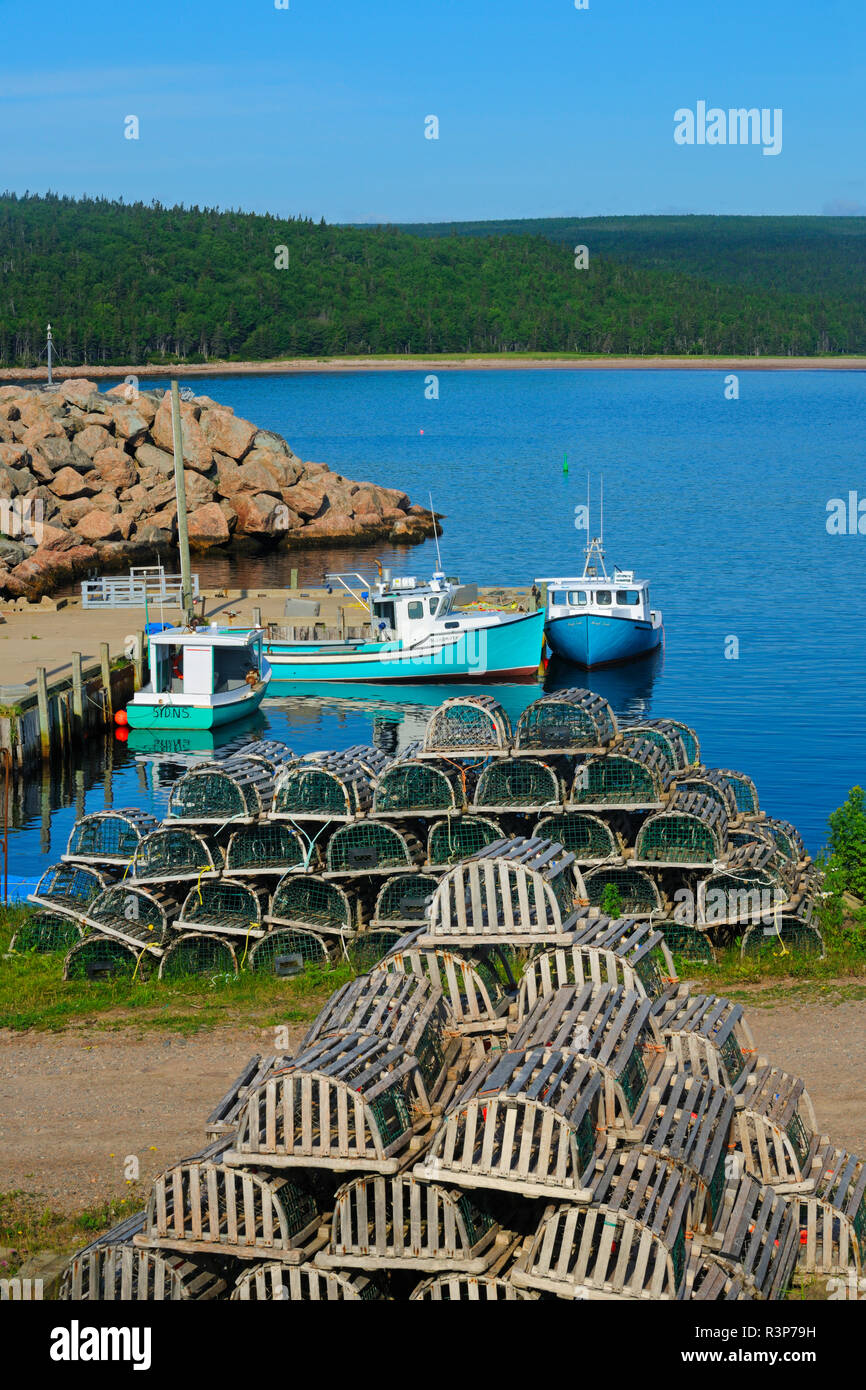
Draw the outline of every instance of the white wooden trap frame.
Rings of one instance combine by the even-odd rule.
[[[358,1034],[324,1038],[264,1079],[243,1103],[234,1147],[223,1157],[226,1163],[239,1166],[290,1167],[396,1172],[410,1164],[430,1123],[431,1105],[416,1058],[388,1039]]]
[[[462,1192],[451,1192],[439,1184],[405,1174],[391,1175],[376,1174],[357,1177],[337,1190],[328,1246],[316,1255],[315,1263],[325,1268],[408,1269],[432,1272],[450,1270],[482,1274],[502,1253],[516,1243],[514,1236],[501,1230],[498,1223]]]
[[[756,1067],[766,1065],[758,1057],[753,1038],[740,1006],[722,997],[690,993],[685,986],[669,1001],[664,1011],[659,1013],[656,1020],[667,1050],[678,1070],[705,1077],[729,1089],[738,1105],[743,1103],[743,1094]]]
[[[753,1301],[751,1293],[746,1291],[742,1275],[738,1273],[733,1274],[712,1260],[693,1256],[690,1260],[687,1272],[687,1297],[689,1301]]]
[[[601,1075],[603,1100],[601,1124],[619,1138],[637,1142],[641,1134],[634,1118],[644,1094],[661,1071],[665,1054],[651,1014],[651,1000],[619,986],[584,986],[568,986],[540,998],[517,1030],[509,1048],[515,1052],[538,1048],[572,1051],[590,1063]]]
[[[456,1273],[442,1275],[420,1282],[410,1295],[410,1301],[502,1301],[535,1300],[537,1296],[534,1291],[516,1287],[509,1278],[487,1275],[474,1276]]]
[[[609,1188],[599,1187],[594,1206],[548,1206],[528,1252],[519,1258],[510,1276],[515,1285],[571,1299],[672,1301],[686,1297],[688,1187],[681,1175],[665,1163],[635,1152]]]
[[[295,1266],[272,1262],[251,1267],[241,1274],[230,1296],[231,1300],[244,1301],[365,1301],[380,1300],[386,1297],[376,1283],[360,1272],[352,1273],[328,1270],[310,1264]]]
[[[531,703],[521,714],[516,727],[514,741],[514,752],[548,754],[601,751],[616,740],[618,729],[616,718],[610,704],[600,696],[586,689],[570,687],[546,695]]]
[[[745,1170],[760,1181],[774,1187],[780,1193],[811,1192],[814,1183],[813,1164],[820,1145],[814,1109],[803,1081],[774,1067],[767,1066],[751,1074],[734,1121],[733,1146],[743,1154]]]
[[[313,1196],[293,1179],[256,1170],[228,1167],[213,1159],[196,1158],[175,1165],[155,1179],[147,1202],[145,1230],[133,1238],[136,1246],[244,1259],[272,1259],[299,1264],[311,1258],[327,1240],[327,1226]]]
[[[657,1155],[677,1168],[687,1180],[692,1194],[689,1207],[689,1228],[711,1231],[720,1217],[726,1179],[726,1158],[729,1150],[734,1109],[733,1099],[724,1088],[701,1077],[690,1076],[666,1067],[660,1078],[645,1094],[636,1117],[636,1124],[642,1129],[640,1147]]]
[[[601,1077],[589,1062],[574,1052],[539,1048],[523,1052],[511,1051],[492,1057],[477,1067],[446,1113],[424,1157],[414,1166],[415,1175],[461,1187],[493,1189],[533,1197],[559,1198],[564,1201],[589,1201],[592,1192],[596,1162],[605,1148]]]
[[[130,1244],[115,1245],[95,1245],[75,1256],[64,1271],[59,1296],[62,1301],[205,1301],[223,1297],[228,1286],[224,1277],[205,1262],[155,1250],[139,1249]]]
[[[63,862],[124,867],[130,865],[138,844],[143,837],[158,827],[159,823],[154,816],[137,808],[113,809],[92,813],[77,820],[70,834],[66,852],[62,857]]]
[[[662,932],[651,923],[627,915],[614,920],[600,913],[595,919],[590,918],[583,929],[578,931],[578,945],[612,950],[628,964],[641,981],[645,994],[655,1001],[656,1008],[673,994],[679,982],[672,955]]]
[[[776,1300],[782,1298],[790,1284],[798,1253],[799,1233],[793,1207],[786,1198],[745,1174],[737,1183],[729,1184],[725,1194],[721,1219],[711,1236],[695,1234],[692,1254],[718,1264],[731,1276],[740,1278],[748,1295],[759,1300]]]
[[[155,955],[168,944],[179,913],[178,905],[170,895],[158,888],[136,887],[122,882],[105,889],[91,904],[82,920],[89,929],[125,942],[139,949],[146,948]]]
[[[492,696],[482,694],[478,695],[453,697],[443,702],[431,715],[426,727],[423,745],[417,756],[422,758],[447,756],[452,758],[508,756],[514,733],[507,712]]]
[[[496,948],[489,951],[463,955],[446,949],[425,948],[417,945],[420,932],[415,932],[398,943],[396,947],[375,966],[373,970],[415,975],[427,978],[442,991],[448,1015],[449,1026],[465,1036],[477,1033],[505,1033],[508,1021],[507,1016],[515,986],[509,963]]]
[[[187,826],[163,826],[144,837],[136,850],[131,871],[126,883],[146,886],[153,883],[180,883],[218,877],[223,868],[224,858],[222,849],[213,841]]]
[[[798,1279],[815,1275],[844,1275],[853,1268],[858,1281],[866,1271],[866,1164],[859,1158],[835,1147],[825,1139],[813,1165],[813,1191],[791,1201],[798,1210],[799,1250],[796,1274]]]
[[[169,797],[166,824],[199,824],[220,827],[229,824],[252,824],[269,810],[273,796],[273,771],[270,765],[257,758],[249,759],[240,753],[226,758],[205,762],[191,768],[173,784]]]
[[[584,896],[574,856],[550,841],[518,838],[496,842],[445,874],[433,898],[429,927],[420,943],[426,946],[462,946],[504,944],[515,946],[569,943],[577,917],[577,898]]]

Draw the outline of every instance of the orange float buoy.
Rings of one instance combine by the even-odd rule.
[[[114,713],[114,720],[116,725],[123,727],[128,725],[128,717],[125,709],[120,709]]]
[[[124,742],[128,741],[130,730],[128,726],[124,725],[118,725],[115,730],[115,737],[117,741]]]

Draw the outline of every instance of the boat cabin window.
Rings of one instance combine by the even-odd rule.
[[[586,591],[569,591],[568,596],[568,602],[574,606],[583,606],[587,604],[587,596]]]
[[[618,605],[633,606],[639,605],[639,593],[635,590],[618,590],[616,594],[616,600]]]
[[[460,625],[458,621],[445,622],[445,627],[449,629],[454,629],[459,628]]]
[[[419,601],[414,601],[409,603],[407,612],[409,620],[417,620],[424,617],[423,603]]]
[[[217,694],[240,689],[251,682],[248,679],[254,671],[258,677],[260,666],[258,652],[252,647],[232,647],[220,648],[213,649],[213,693]]]
[[[384,623],[387,628],[395,629],[395,615],[393,602],[379,602],[373,604],[373,618]]]
[[[612,596],[610,591],[606,590],[598,590],[596,593],[596,602],[601,606],[609,606],[612,602]]]
[[[568,600],[568,596],[566,592],[562,591],[558,591],[550,593],[550,603],[554,606],[564,606]]]
[[[439,605],[440,600],[437,598],[431,598],[429,601],[429,610],[430,616],[435,616]]]

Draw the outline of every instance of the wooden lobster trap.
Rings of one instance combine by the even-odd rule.
[[[448,1191],[446,1187],[405,1174],[390,1175],[378,1174],[354,1178],[337,1190],[328,1246],[315,1256],[315,1264],[326,1268],[395,1269],[435,1272],[446,1270],[482,1273],[500,1256],[503,1247],[514,1244],[514,1238],[501,1230],[494,1218],[474,1204],[465,1193]]]
[[[490,845],[502,840],[503,832],[499,822],[483,816],[474,814],[450,816],[432,825],[428,835],[426,869],[439,870],[472,858]]]
[[[463,812],[471,803],[476,779],[475,770],[462,768],[445,760],[410,758],[403,757],[389,765],[376,781],[373,794],[372,815],[383,818],[398,817],[426,817]]]
[[[563,754],[603,750],[616,740],[617,722],[611,706],[600,696],[588,690],[571,687],[544,696],[530,704],[520,716],[515,733],[514,748],[516,753]]]
[[[622,839],[607,822],[597,815],[567,811],[542,818],[537,823],[533,832],[535,838],[549,839],[574,854],[576,863],[581,866],[595,865],[620,860],[624,846]]]
[[[489,1275],[468,1275],[456,1273],[442,1275],[420,1282],[410,1296],[410,1301],[504,1301],[533,1300],[538,1297],[534,1292],[516,1287],[509,1278]]]
[[[602,1080],[602,1125],[622,1139],[637,1142],[641,1133],[634,1120],[644,1094],[662,1069],[664,1054],[652,1016],[652,1002],[644,996],[617,986],[568,986],[540,998],[519,1026],[510,1046],[514,1052],[540,1048],[573,1052],[596,1068]]]
[[[232,1300],[247,1301],[371,1301],[384,1299],[380,1286],[363,1274],[328,1270],[311,1265],[294,1266],[274,1262],[251,1267],[240,1276],[230,1296]]]
[[[813,1191],[797,1201],[800,1234],[797,1275],[844,1275],[852,1267],[858,1280],[866,1269],[866,1164],[855,1156],[835,1148],[823,1139],[822,1146],[813,1163]]]
[[[247,758],[241,753],[223,759],[215,760],[192,767],[174,783],[169,796],[166,823],[205,824],[220,826],[230,823],[253,823],[269,809],[273,795],[273,771],[271,766],[257,758]]]
[[[615,1173],[612,1185],[598,1184],[592,1206],[563,1205],[547,1207],[528,1252],[518,1260],[510,1276],[514,1285],[567,1298],[668,1301],[684,1299],[686,1290],[688,1186],[680,1174],[663,1161],[633,1151],[623,1169]]]
[[[559,807],[563,803],[567,770],[565,765],[523,755],[492,760],[481,772],[475,789],[474,806],[479,811],[538,813]]]
[[[236,953],[231,941],[213,933],[187,931],[170,942],[160,960],[159,975],[160,980],[169,980],[204,976],[212,978],[238,976],[239,970]]]
[[[449,1025],[463,1035],[504,1033],[507,1026],[507,1015],[515,985],[508,962],[503,955],[495,950],[475,954],[459,954],[443,949],[424,948],[418,944],[419,932],[402,939],[389,954],[380,961],[375,970],[418,976],[430,980],[442,993],[449,1017]]]
[[[12,936],[9,949],[12,954],[47,954],[67,950],[82,939],[84,928],[80,922],[64,914],[43,910],[30,913]]]
[[[486,756],[503,756],[507,754],[513,737],[510,721],[505,709],[490,695],[456,696],[443,702],[431,715],[427,725],[420,757],[445,755],[449,757]]]
[[[671,775],[688,771],[699,762],[699,743],[696,732],[679,721],[667,719],[645,719],[636,721],[620,730],[624,738],[629,735],[647,739],[658,747],[668,765]]]
[[[760,810],[757,789],[753,780],[745,774],[727,769],[716,769],[718,775],[727,780],[734,794],[740,817],[749,817],[758,815]]]
[[[219,1140],[236,1133],[238,1122],[246,1101],[268,1076],[289,1060],[286,1056],[272,1054],[265,1056],[255,1053],[208,1116],[205,1125],[205,1132],[211,1140]],[[224,1145],[220,1145],[219,1149],[221,1158]]]
[[[273,927],[312,931],[316,933],[350,935],[358,924],[355,905],[345,890],[338,884],[314,875],[300,875],[290,872],[281,879],[272,896],[265,921]]]
[[[763,823],[769,830],[776,844],[783,855],[795,864],[805,861],[808,857],[803,840],[797,828],[785,820],[764,816]]]
[[[91,932],[73,945],[64,960],[63,980],[86,980],[92,983],[99,983],[121,978],[146,977],[149,971],[149,958],[158,953],[141,947],[136,947],[114,938]]]
[[[814,1180],[813,1165],[820,1145],[814,1109],[803,1081],[774,1067],[767,1066],[751,1074],[742,1094],[742,1101],[734,1122],[732,1145],[743,1154],[746,1172],[782,1193],[808,1192],[812,1190]]]
[[[307,872],[319,866],[319,854],[315,844],[308,846],[298,831],[281,822],[261,821],[238,828],[230,836],[226,852],[225,871],[231,877],[253,877],[277,875],[281,876],[291,869]]]
[[[271,928],[267,933],[252,944],[247,961],[247,966],[253,973],[274,975],[280,978],[288,978],[299,974],[309,966],[328,967],[336,962],[340,943],[339,938],[303,928]]]
[[[475,1069],[445,1115],[424,1157],[413,1168],[417,1176],[461,1187],[493,1189],[533,1197],[555,1197],[564,1201],[588,1201],[591,1195],[596,1162],[604,1148],[602,1078],[586,1059],[570,1050],[535,1048],[524,1051],[513,1050],[490,1058]]]
[[[667,1066],[659,1079],[645,1094],[636,1117],[636,1123],[642,1130],[640,1145],[643,1150],[661,1157],[682,1173],[690,1188],[689,1229],[712,1231],[721,1215],[726,1178],[726,1156],[729,1148],[734,1112],[734,1100],[724,1088],[701,1077],[690,1076]]]
[[[28,895],[27,901],[37,906],[59,914],[79,918],[86,914],[89,907],[105,888],[110,880],[109,876],[93,868],[75,863],[60,863],[47,868],[40,877],[33,893]]]
[[[84,919],[89,927],[101,934],[116,938],[138,948],[145,947],[155,954],[167,944],[178,914],[177,902],[160,889],[131,886],[126,882],[121,882],[104,890],[91,904]]]
[[[136,884],[163,883],[179,883],[192,880],[198,882],[218,876],[223,867],[223,852],[214,842],[186,826],[161,827],[143,838],[136,851],[129,880]]]
[[[271,820],[349,822],[368,813],[372,807],[374,781],[377,774],[384,771],[390,760],[377,750],[358,745],[339,752],[317,752],[309,754],[280,773],[275,785],[270,812]]]
[[[675,791],[680,793],[697,792],[716,802],[731,824],[739,819],[740,813],[734,788],[726,775],[715,769],[699,766],[690,769],[684,774],[677,777],[674,785]]]
[[[687,1296],[689,1300],[704,1301],[752,1301],[752,1295],[745,1290],[743,1278],[739,1273],[731,1273],[720,1265],[706,1258],[694,1257],[690,1261],[687,1273]]]
[[[178,919],[174,924],[176,930],[201,932],[255,939],[262,936],[266,929],[263,919],[263,910],[267,895],[244,882],[222,877],[205,881],[191,888],[185,899]]]
[[[566,986],[619,986],[648,998],[654,1003],[669,993],[675,982],[673,967],[660,932],[653,930],[646,924],[623,918],[615,924],[600,915],[595,931],[588,929],[574,946],[553,948],[535,954],[530,958],[521,977],[517,1005],[517,1019],[521,1023],[536,1005],[538,999]]]
[[[677,791],[668,806],[645,821],[638,832],[635,845],[634,864],[714,867],[715,861],[722,859],[727,849],[727,816],[717,802],[699,793]]]
[[[590,905],[632,919],[639,917],[652,918],[662,912],[662,898],[657,884],[648,872],[626,865],[607,865],[587,870],[584,878],[585,894]],[[610,909],[611,898],[618,905]]]
[[[798,1230],[793,1209],[785,1197],[747,1175],[729,1187],[725,1194],[721,1220],[712,1236],[696,1235],[693,1244],[693,1258],[719,1265],[726,1274],[741,1281],[746,1296],[757,1300],[777,1300],[783,1297],[790,1284],[798,1252]]]
[[[329,876],[349,877],[368,874],[392,874],[396,869],[405,872],[419,868],[424,858],[423,846],[411,830],[399,830],[392,825],[369,818],[340,826],[330,837],[326,851],[327,872]]]
[[[438,879],[428,874],[398,874],[386,880],[378,892],[371,922],[372,927],[391,929],[400,928],[408,929],[416,928],[425,921],[431,907],[433,894],[438,886]]]
[[[635,734],[624,737],[614,748],[602,754],[589,756],[576,763],[573,780],[568,796],[568,803],[573,809],[634,810],[657,809],[663,805],[672,773],[669,764],[656,744],[650,740]]]
[[[583,928],[578,930],[578,945],[599,949],[612,950],[628,964],[640,980],[643,991],[654,1003],[656,1013],[660,1003],[670,997],[678,983],[674,962],[663,933],[651,923],[629,917],[612,920],[599,913],[594,919],[591,915]]]
[[[224,1157],[225,1162],[237,1166],[291,1167],[396,1172],[410,1163],[423,1132],[429,1125],[431,1103],[416,1057],[387,1039],[357,1034],[324,1038],[267,1077],[248,1097],[241,1112],[235,1145]]]
[[[445,874],[433,898],[429,927],[420,943],[424,945],[497,945],[528,946],[570,941],[577,916],[577,897],[584,897],[582,881],[575,867],[574,856],[550,841],[518,838],[496,842],[468,861],[457,865]]]
[[[261,1171],[230,1167],[200,1155],[175,1165],[155,1179],[148,1199],[144,1231],[133,1239],[135,1246],[248,1260],[278,1260],[297,1265],[311,1258],[327,1240],[327,1230],[314,1195],[294,1179]]]
[[[157,1250],[136,1249],[132,1244],[96,1244],[74,1256],[64,1272],[59,1297],[62,1301],[206,1301],[223,1297],[228,1286],[226,1280],[216,1267],[204,1260],[164,1254]]]
[[[772,920],[781,907],[790,900],[790,891],[775,862],[777,855],[770,843],[753,840],[728,850],[724,866],[699,881],[697,889],[697,911],[699,924],[713,927],[728,926],[741,927]]]
[[[90,814],[76,821],[71,832],[63,860],[84,864],[124,866],[130,864],[141,839],[160,824],[155,817],[137,808],[107,810]]]
[[[809,919],[810,904],[804,906],[802,913],[777,911],[769,921],[750,925],[743,934],[741,945],[741,955],[742,959],[766,956],[811,956],[820,960],[826,955],[823,938],[817,925]]]
[[[751,1032],[745,1020],[741,1006],[721,997],[684,992],[671,999],[656,1020],[666,1048],[677,1070],[704,1077],[730,1090],[740,1105],[751,1074],[759,1063]]]

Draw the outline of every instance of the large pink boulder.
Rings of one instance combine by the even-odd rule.
[[[114,442],[113,438],[107,429],[100,425],[89,425],[77,432],[75,436],[75,442],[91,459],[98,451],[112,446]]]
[[[285,503],[294,511],[302,517],[309,519],[317,517],[324,509],[327,497],[327,486],[323,483],[306,481],[299,484],[282,489],[281,495]]]
[[[202,434],[207,443],[215,453],[220,453],[232,459],[239,460],[250,450],[254,438],[257,433],[257,426],[222,409],[203,409],[199,422]]]
[[[251,457],[239,464],[225,457],[218,457],[217,462],[218,474],[217,489],[222,496],[231,497],[239,493],[273,493],[278,496],[281,494],[281,483],[277,472],[261,462],[252,461]]]
[[[106,487],[116,491],[133,486],[137,480],[138,473],[133,460],[122,448],[108,447],[100,450],[94,455],[93,460],[96,471]]]
[[[207,550],[213,546],[225,544],[231,538],[227,519],[218,503],[210,502],[194,510],[188,515],[187,523],[190,546],[196,550]]]
[[[187,511],[195,510],[214,500],[216,492],[215,484],[209,479],[198,473],[184,469],[184,479]]]
[[[203,436],[199,421],[200,408],[181,401],[181,425],[184,467],[206,473],[213,464],[213,451]],[[167,393],[156,412],[151,430],[154,442],[166,451],[173,453],[173,436],[171,398]]]
[[[156,412],[153,402],[148,402],[149,409],[144,405],[147,398],[141,397],[133,402],[117,399],[105,400],[114,423],[117,435],[136,443],[145,436]]]
[[[267,536],[279,534],[284,528],[280,523],[284,512],[280,511],[281,504],[275,496],[263,493],[255,495],[237,494],[231,499],[238,516],[237,533],[255,536]]]
[[[110,515],[104,511],[92,510],[76,524],[76,533],[84,540],[93,543],[115,540],[122,537],[122,532],[115,515]]]
[[[88,494],[92,495],[100,490],[99,485],[89,477],[85,477],[74,469],[68,466],[60,469],[53,477],[50,490],[59,498],[68,499]]]

